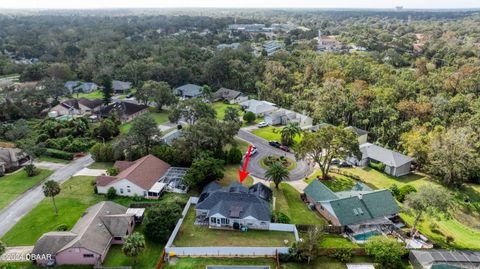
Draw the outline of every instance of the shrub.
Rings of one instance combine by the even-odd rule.
[[[68,160],[73,160],[74,156],[72,153],[67,152],[60,150],[54,149],[50,149],[49,147],[44,154],[46,156],[55,158],[59,159]]]
[[[396,199],[399,193],[399,189],[397,185],[396,184],[392,184],[394,185],[391,185],[389,189],[392,194],[392,197],[393,195]]]
[[[133,201],[139,202],[143,200],[144,198],[143,197],[138,195],[139,194],[134,194],[134,196],[132,198]]]
[[[49,136],[46,134],[41,134],[37,137],[36,142],[38,143],[42,143],[49,139]]]
[[[65,224],[61,224],[59,225],[54,229],[57,231],[66,231],[68,230],[68,226]]]
[[[399,189],[398,195],[395,197],[399,202],[403,203],[405,199],[405,197],[409,194],[413,192],[417,192],[416,188],[412,186],[407,184],[408,185],[405,185],[400,188]]]
[[[369,162],[369,166],[372,168],[381,172],[384,172],[385,166],[385,164],[383,163],[378,162],[378,163],[373,162]]]
[[[256,119],[256,115],[252,112],[251,111],[247,111],[244,115],[242,119],[248,123],[253,123]]]
[[[108,200],[111,200],[115,198],[117,193],[115,188],[114,187],[110,187],[107,192],[107,195],[106,196]]]
[[[118,167],[111,167],[106,170],[108,171],[106,171],[109,176],[114,176],[118,175],[119,171],[120,171]]]
[[[454,242],[454,237],[449,235],[448,235],[446,237],[446,243],[450,245],[450,244]]]
[[[382,236],[375,236],[369,238],[365,246],[366,253],[374,258],[375,263],[381,264],[385,267],[390,268],[397,268],[401,263],[402,258],[407,252],[402,244],[395,239]]]
[[[92,156],[93,159],[98,162],[113,162],[114,160],[113,147],[109,144],[97,143],[91,147],[90,152]]]
[[[286,215],[283,213],[278,211],[274,211],[272,215],[272,221],[276,223],[282,223],[286,224],[290,223],[290,218]]]
[[[157,206],[148,207],[145,216],[145,228],[144,232],[146,237],[155,242],[163,242],[168,239],[176,224],[178,220],[181,216],[182,208],[176,203],[172,202]]]
[[[332,257],[338,261],[342,262],[343,263],[347,262],[351,260],[353,255],[352,250],[347,248],[341,248],[337,249],[333,252]]]
[[[232,164],[240,164],[243,158],[243,156],[241,150],[237,148],[231,148],[228,153],[227,156],[227,163]]]
[[[25,171],[26,172],[28,177],[32,177],[39,174],[39,172],[37,168],[33,164],[29,164],[24,167]]]

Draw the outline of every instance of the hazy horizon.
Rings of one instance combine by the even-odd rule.
[[[0,9],[101,9],[124,8],[293,8],[358,9],[392,9],[398,6],[402,6],[406,9],[475,9],[480,8],[480,1],[476,0],[458,0],[454,2],[446,0],[385,0],[380,2],[377,0],[360,0],[356,1],[350,0],[299,0],[295,1],[283,0],[266,0],[262,1],[250,0],[233,0],[229,1],[209,0],[199,0],[195,1],[187,0],[139,0],[135,1],[127,0],[87,0],[71,2],[70,1],[48,0],[2,0],[0,3]]]

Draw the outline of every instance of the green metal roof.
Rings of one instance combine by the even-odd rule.
[[[313,199],[318,202],[320,201],[324,201],[338,199],[338,198],[335,193],[322,183],[318,180],[316,179],[310,183],[304,190],[305,194]]]

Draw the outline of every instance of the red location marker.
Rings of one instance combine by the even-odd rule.
[[[252,145],[250,145],[246,156],[243,168],[243,172],[242,170],[239,170],[239,175],[240,183],[243,183],[244,179],[250,174],[246,170],[251,153],[252,147]]]

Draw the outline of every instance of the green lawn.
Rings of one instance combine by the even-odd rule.
[[[480,194],[479,185],[469,184],[465,184],[466,186],[461,190],[454,191],[455,195],[455,208],[451,213],[458,218],[469,220],[464,224],[460,223],[456,218],[448,219],[443,219],[439,221],[425,217],[419,226],[419,230],[432,240],[440,244],[444,247],[449,247],[475,249],[480,249],[480,230],[469,227],[469,225],[476,225],[469,222],[478,222],[474,220],[478,214],[461,210],[463,207],[463,197],[468,196],[471,202],[480,201]],[[349,169],[344,169],[344,171],[357,175],[374,188],[388,188],[394,184],[400,187],[404,185],[409,184],[418,189],[421,185],[444,187],[437,182],[426,175],[413,173],[409,175],[397,178],[389,176],[371,168],[351,168]],[[413,217],[402,212],[401,217],[410,225],[413,223]],[[451,236],[455,239],[451,246],[446,245],[445,238],[446,234]],[[429,227],[431,222],[435,222],[438,226],[438,232],[433,230]]]
[[[321,180],[321,171],[317,170],[307,179],[303,180],[309,184],[315,179],[320,179],[322,183],[331,189],[332,191],[337,192],[342,191],[349,190],[355,185],[355,181],[345,176],[331,172],[328,174],[333,178],[330,180]]]
[[[255,125],[260,123],[260,122],[264,121],[264,118],[262,117],[258,117],[260,118],[256,118],[254,122],[250,123],[248,123],[244,121],[243,122],[242,127],[245,127]],[[243,119],[243,114],[242,117]]]
[[[52,171],[44,169],[39,169],[40,173],[33,177],[28,177],[25,171],[23,169],[14,173],[0,177],[0,209],[4,208],[14,200],[20,195],[29,189],[38,184],[53,173]]]
[[[238,109],[240,108],[238,104],[226,104],[222,102],[214,102],[213,104],[212,102],[212,107],[216,112],[216,118],[219,120],[224,120],[225,110],[227,107],[233,107]]]
[[[161,268],[166,269],[205,269],[207,265],[224,265],[231,266],[235,265],[240,266],[251,266],[268,265],[271,269],[275,269],[275,261],[272,259],[261,258],[257,259],[228,258],[179,258],[173,263],[167,263]]]
[[[165,110],[164,111],[160,113],[156,112],[149,112],[148,115],[152,116],[157,124],[160,124],[168,122],[168,119],[169,111]],[[131,122],[127,122],[129,123],[123,123],[120,127],[120,131],[122,134],[126,133],[130,130],[131,126]]]
[[[347,269],[345,263],[339,262],[332,258],[331,258],[325,256],[321,256],[314,260],[309,264],[303,263],[282,263],[281,266],[282,269]],[[366,256],[354,256],[350,262],[351,263],[373,263],[372,259]]]
[[[294,224],[301,224],[322,225],[326,224],[326,221],[314,211],[310,210],[304,202],[300,199],[300,193],[291,186],[286,183],[281,183],[278,190],[275,188],[273,184],[271,184],[271,189],[273,190],[273,194],[276,198],[275,210],[283,213],[290,217],[290,222]]]
[[[147,269],[154,268],[161,256],[163,251],[164,245],[146,240],[146,247],[142,253],[136,258],[136,262],[135,264],[133,258],[126,256],[122,251],[122,245],[113,245],[110,249],[102,266],[110,267],[131,266],[135,269]],[[139,226],[135,228],[136,233],[137,232],[143,233],[143,226]]]
[[[95,162],[88,166],[88,168],[93,169],[105,169],[105,170],[112,167],[114,163],[112,162]]]
[[[252,131],[252,133],[258,136],[263,138],[268,141],[272,140],[281,141],[281,133],[282,127],[266,126],[268,127],[259,128]],[[301,141],[301,137],[297,135],[294,139],[294,143],[298,143]]]
[[[261,230],[250,230],[247,232],[241,232],[237,230],[221,230],[211,229],[205,226],[194,225],[195,215],[195,209],[191,207],[188,213],[173,244],[173,245],[178,247],[211,246],[240,246],[271,247],[276,246],[278,247],[285,246],[284,240],[288,240],[289,244],[295,241],[293,233]]]
[[[78,94],[78,98],[98,99],[102,99],[103,97],[102,91],[99,90],[88,93],[80,93]],[[73,97],[77,98],[77,94],[73,94]]]
[[[357,248],[360,246],[343,237],[339,235],[331,234],[325,234],[324,236],[323,234],[320,243],[320,247],[327,248]]]
[[[217,182],[223,186],[228,186],[232,183],[235,182],[239,182],[239,175],[238,171],[241,167],[238,165],[226,165],[225,168],[224,178]],[[248,186],[254,185],[253,184],[253,177],[249,176],[244,180],[243,185]]]
[[[42,234],[46,232],[53,231],[61,224],[65,224],[71,229],[87,208],[92,205],[103,200],[103,196],[98,196],[93,194],[93,187],[91,183],[95,180],[95,177],[80,176],[74,177],[61,185],[61,193],[56,197],[56,201],[59,212],[58,216],[54,216],[54,209],[51,199],[47,198],[43,200],[31,211],[20,220],[9,232],[5,234],[1,240],[8,245],[12,246],[33,245]]]

